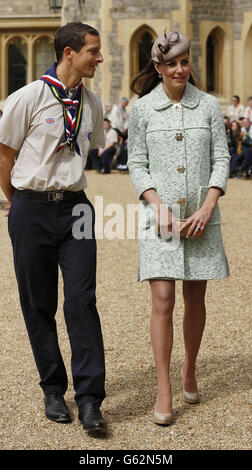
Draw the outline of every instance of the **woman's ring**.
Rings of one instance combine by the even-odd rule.
[[[200,225],[199,227],[198,225],[197,230],[200,231],[201,229]]]

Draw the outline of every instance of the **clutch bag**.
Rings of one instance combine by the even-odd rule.
[[[187,234],[190,227],[190,224],[189,226],[184,228],[182,232],[180,232],[180,236],[182,237],[186,237]],[[181,219],[178,221],[179,227],[180,229],[181,227],[187,220],[188,219]]]

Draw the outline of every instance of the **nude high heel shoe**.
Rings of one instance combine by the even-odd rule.
[[[195,404],[199,402],[200,400],[199,392],[193,392],[195,393],[185,391],[183,387],[183,391],[184,401],[189,404]],[[183,368],[181,371],[181,376],[183,379]]]
[[[154,422],[155,424],[164,425],[169,425],[171,423],[172,419],[172,413],[160,413],[154,410]]]
[[[163,413],[157,412],[155,408],[154,409],[154,414],[153,419],[155,424],[164,425],[168,425],[171,423],[172,419],[172,413]],[[155,406],[156,408],[156,403]]]
[[[199,402],[200,401],[200,397],[198,392],[192,393],[188,392],[183,389],[183,393],[185,402],[191,404],[195,404]]]

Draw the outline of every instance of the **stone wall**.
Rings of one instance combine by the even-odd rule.
[[[0,0],[0,7],[1,17],[15,16],[18,15],[22,16],[29,15],[39,16],[40,15],[47,16],[54,15],[49,8],[48,4],[48,0]]]
[[[101,28],[101,23],[100,14],[101,4],[102,0],[86,0],[84,5],[82,7],[82,16],[81,21],[88,24],[90,23],[94,27],[100,32]],[[95,76],[93,80],[93,88],[95,92],[100,96],[101,94],[101,90],[100,86],[102,78],[101,75],[101,70],[99,67],[96,71]],[[78,2],[78,0],[67,0],[67,2]]]
[[[196,78],[200,83],[201,79],[201,73],[199,67],[199,58],[202,52],[200,45],[200,22],[205,21],[228,22],[233,24],[233,39],[240,39],[241,35],[241,29],[243,21],[243,13],[246,11],[252,11],[252,4],[251,0],[191,0],[192,8],[190,18],[192,25],[193,36],[192,41],[192,60],[193,70]]]
[[[179,8],[179,2],[172,0],[154,0],[138,0],[137,2],[134,0],[113,0],[113,7],[110,12],[112,19],[112,31],[109,35],[109,47],[112,58],[111,68],[112,80],[110,90],[110,100],[112,103],[117,102],[120,98],[120,93],[124,71],[123,52],[124,46],[118,44],[117,38],[118,32],[118,21],[123,19],[136,18],[141,18],[143,21],[147,19],[162,18],[172,19],[172,11]]]
[[[120,91],[122,87],[122,78],[124,74],[125,65],[123,59],[123,52],[124,46],[118,43],[118,24],[119,20],[140,18],[144,21],[159,18],[165,19],[166,18],[170,21],[172,29],[178,29],[179,25],[173,22],[173,12],[179,9],[181,0],[113,0],[109,15],[112,19],[112,28],[108,35],[110,57],[106,59],[111,61],[110,71],[112,77],[108,85],[110,88],[110,102],[117,102],[120,97]],[[239,39],[241,35],[241,28],[243,21],[243,15],[244,11],[252,11],[252,7],[251,0],[192,0],[189,2],[192,7],[189,19],[192,25],[192,64],[195,77],[198,82],[201,83],[201,72],[199,64],[199,59],[202,53],[200,45],[200,23],[203,21],[227,22],[233,24],[233,39]],[[95,21],[98,31],[101,23],[99,15],[101,14],[102,0],[86,0],[83,21]],[[94,89],[98,94],[100,90],[99,84],[101,76],[98,70],[94,83]],[[76,0],[66,0],[68,4]]]
[[[62,23],[69,21],[81,21],[90,23],[100,31],[109,22],[108,34],[108,49],[105,60],[110,62],[110,77],[102,77],[102,67],[97,70],[92,87],[97,94],[101,94],[101,89],[107,87],[109,91],[110,101],[114,103],[119,100],[122,87],[122,80],[129,65],[124,63],[124,49],[123,40],[119,44],[118,33],[119,21],[140,19],[142,23],[146,22],[151,24],[151,20],[167,20],[173,30],[178,29],[180,17],[177,13],[182,3],[188,5],[190,9],[188,20],[191,24],[192,38],[192,64],[195,77],[200,83],[201,79],[200,59],[202,54],[200,39],[200,26],[203,21],[225,22],[232,26],[233,36],[234,41],[240,39],[244,17],[244,12],[252,12],[252,0],[112,0],[110,10],[106,0],[85,0],[85,2],[78,0],[63,0]],[[61,12],[53,12],[49,9],[48,0],[0,0],[0,6],[1,18],[10,17],[27,17],[58,16]],[[110,18],[106,20],[108,12]],[[176,22],[172,21],[176,16]]]
[[[114,18],[145,18],[151,19],[158,18],[170,18],[171,12],[179,8],[179,1],[173,0],[134,0],[114,0],[113,7],[111,12]]]

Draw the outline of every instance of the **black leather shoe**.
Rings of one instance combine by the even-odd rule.
[[[107,432],[107,426],[105,421],[100,410],[100,406],[99,401],[92,402],[90,401],[79,407],[79,420],[82,422],[84,430],[88,431],[88,434],[96,436],[97,435],[105,435]]]
[[[62,423],[66,423],[71,421],[72,420],[70,416],[69,411],[64,399],[63,395],[59,394],[49,394],[51,395],[46,395],[44,399],[46,416],[49,419],[56,422]]]

